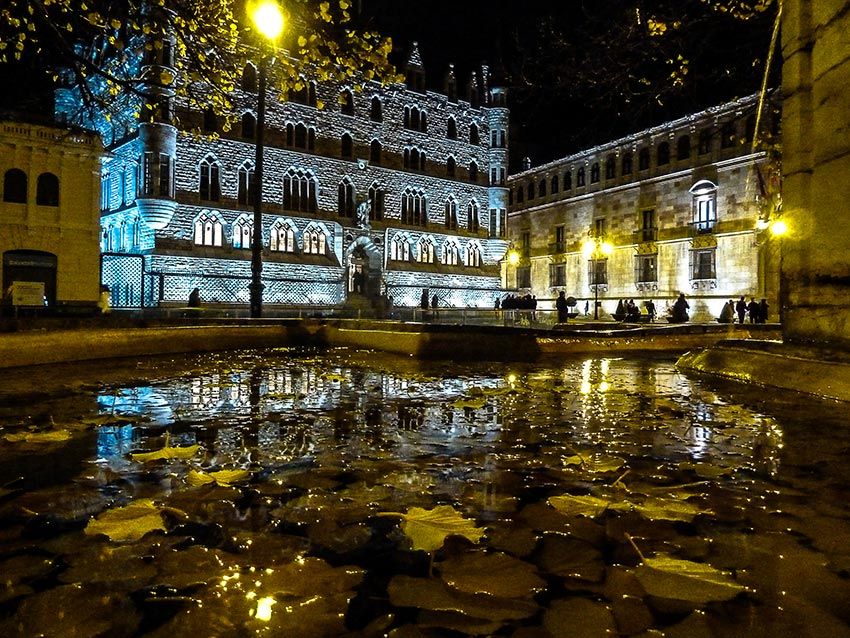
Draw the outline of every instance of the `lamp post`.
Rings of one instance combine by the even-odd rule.
[[[592,283],[594,290],[594,320],[598,320],[599,314],[598,292],[600,283],[598,280],[598,270],[597,261],[607,258],[613,251],[613,245],[605,241],[600,237],[593,237],[586,240],[582,247],[582,252],[585,258],[593,261],[592,275],[593,273]]]
[[[262,271],[263,267],[262,258],[262,208],[265,111],[266,75],[269,57],[264,49],[259,62],[258,93],[258,104],[255,137],[256,135],[255,164],[253,190],[254,209],[252,239],[251,282],[249,286],[250,300],[250,313],[252,318],[262,317],[263,294]],[[254,27],[273,47],[283,28],[283,15],[277,3],[273,0],[261,0],[249,8]]]

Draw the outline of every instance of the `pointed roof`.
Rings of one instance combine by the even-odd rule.
[[[418,42],[414,41],[413,40],[411,49],[406,66],[410,69],[424,71],[424,65],[418,45]]]

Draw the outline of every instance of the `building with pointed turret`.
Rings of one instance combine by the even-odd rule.
[[[508,111],[503,88],[490,86],[487,66],[475,73],[465,97],[459,97],[453,69],[448,70],[444,94],[426,90],[423,61],[414,42],[405,70],[406,83],[384,86],[370,81],[361,88],[311,82],[283,102],[274,90],[267,90],[262,215],[264,304],[339,306],[356,296],[377,302],[384,296],[398,306],[418,306],[424,290],[443,307],[491,307],[501,287],[500,262],[506,252]],[[239,122],[226,132],[212,112],[193,112],[170,94],[157,95],[158,112],[154,122],[133,122],[122,132],[104,131],[109,155],[102,172],[101,239],[103,282],[111,287],[113,306],[136,307],[185,304],[192,289],[199,288],[204,302],[247,305],[249,298],[258,78],[257,66],[249,62],[234,97]],[[173,45],[147,53],[141,74],[173,70]],[[60,89],[56,96],[59,116],[72,112],[74,89]],[[193,135],[192,128],[210,135]]]

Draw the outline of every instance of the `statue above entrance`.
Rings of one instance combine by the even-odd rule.
[[[356,224],[358,228],[366,230],[371,230],[370,221],[371,199],[367,197],[357,205],[356,216]]]

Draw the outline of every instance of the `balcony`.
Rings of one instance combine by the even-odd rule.
[[[635,234],[637,243],[655,242],[658,238],[658,227],[645,227],[637,230]]]
[[[710,219],[708,220],[694,221],[689,224],[692,236],[711,234],[714,232],[714,228],[716,224],[716,219]]]

